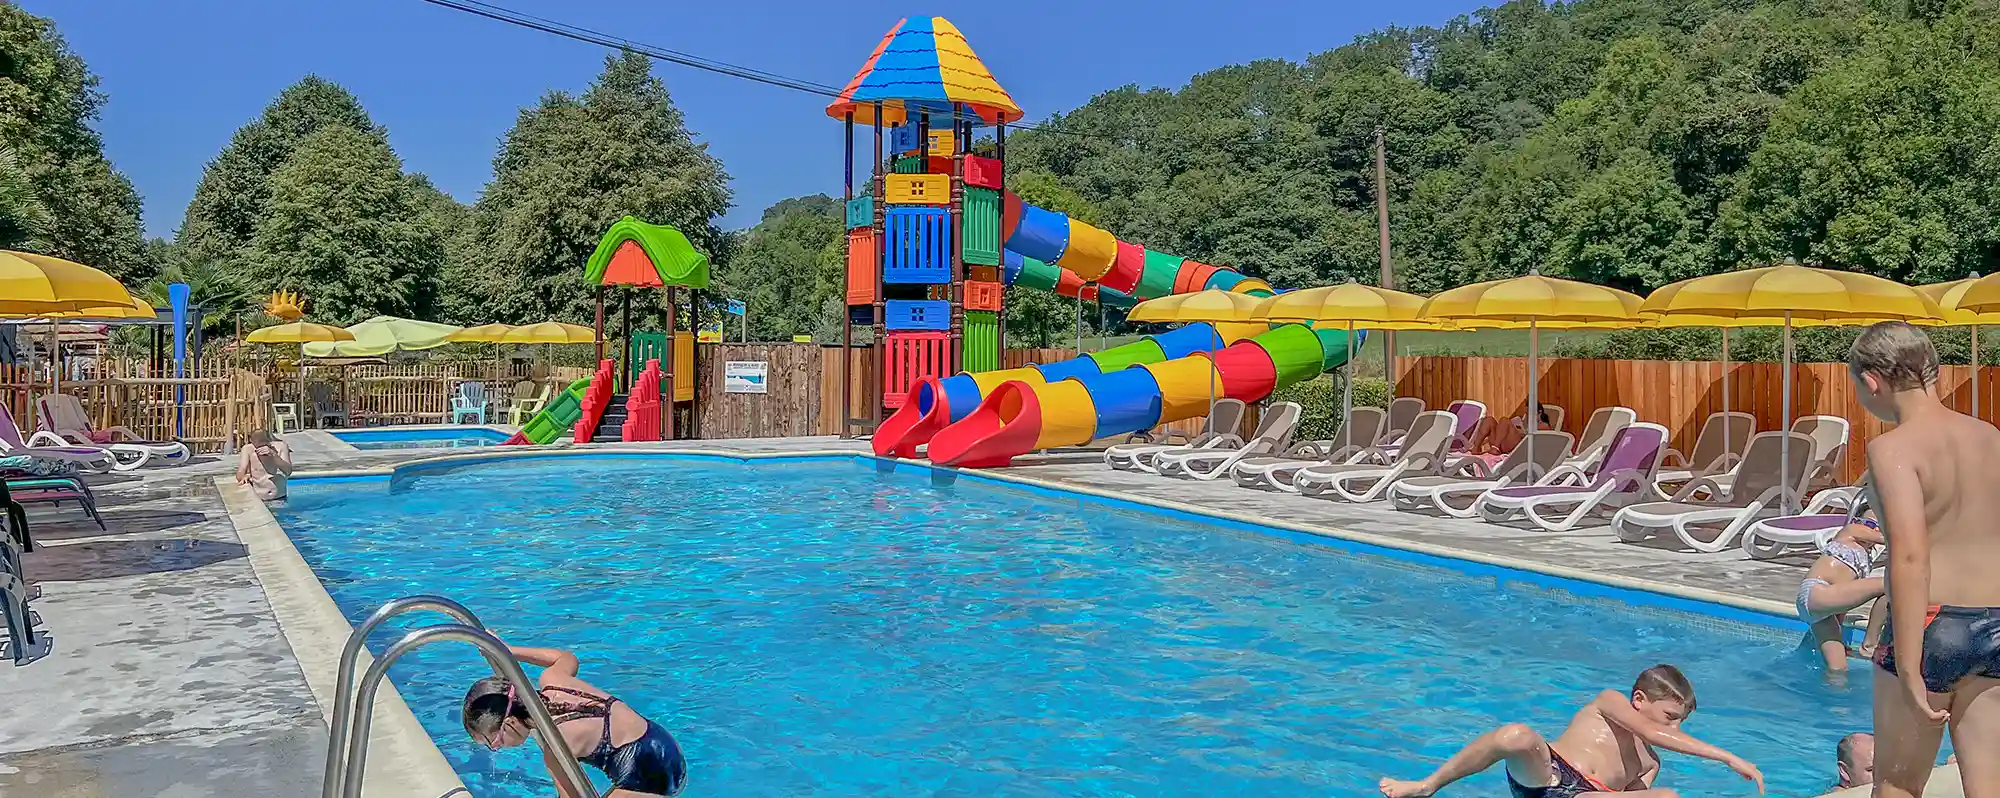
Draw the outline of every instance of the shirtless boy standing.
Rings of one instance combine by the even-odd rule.
[[[1967,798],[2000,798],[2000,689],[2000,585],[1994,569],[2000,566],[2000,429],[1946,408],[1936,395],[1938,357],[1927,335],[1909,324],[1894,322],[1873,325],[1857,338],[1848,360],[1860,401],[1871,413],[1897,426],[1870,442],[1867,454],[1889,551],[1890,630],[1875,659],[1880,668],[1875,683],[1876,796],[1911,798],[1922,794],[1935,762],[1945,724],[1949,722]]]
[[[1483,735],[1453,756],[1423,781],[1380,780],[1380,791],[1389,798],[1426,798],[1455,782],[1483,771],[1504,758],[1509,785],[1515,798],[1576,798],[1623,794],[1639,798],[1677,798],[1678,792],[1652,786],[1661,769],[1656,747],[1721,762],[1763,790],[1763,777],[1756,767],[1729,752],[1679,732],[1680,723],[1696,708],[1694,690],[1684,675],[1672,665],[1658,665],[1641,672],[1628,696],[1608,689],[1578,711],[1561,737],[1551,744],[1525,724],[1509,724]]]

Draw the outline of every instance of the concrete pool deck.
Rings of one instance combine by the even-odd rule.
[[[25,556],[25,567],[44,592],[32,605],[53,642],[52,654],[23,668],[0,667],[0,687],[47,709],[0,716],[0,795],[306,795],[317,791],[326,737],[323,705],[348,625],[263,506],[227,478],[232,465],[208,457],[205,463],[104,479],[96,487],[110,530],[101,533],[77,511],[31,510],[39,549]],[[1371,543],[1700,598],[1760,611],[1787,612],[1806,559],[1753,562],[1736,550],[1706,556],[1619,541],[1601,529],[1552,534],[1394,511],[1382,504],[1356,505],[1244,489],[1227,482],[1200,482],[1110,471],[1093,454],[1038,457],[990,476]],[[456,778],[397,697],[383,696],[366,794],[436,798],[457,788]],[[499,454],[480,449],[359,451],[294,437],[300,474],[374,472],[438,455],[474,462]],[[753,455],[867,452],[864,442],[821,437],[596,445],[556,452],[699,451]],[[1959,797],[1956,774],[1941,772],[1927,795]]]

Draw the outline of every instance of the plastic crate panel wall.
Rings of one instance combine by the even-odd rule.
[[[865,305],[874,302],[877,286],[877,268],[879,247],[873,229],[860,229],[848,231],[847,278],[846,301],[847,305]]]
[[[845,207],[845,226],[850,229],[872,227],[874,220],[874,209],[873,198],[869,196],[862,196],[847,200]]]
[[[885,327],[893,331],[946,331],[950,330],[951,305],[948,301],[925,300],[887,300],[885,304]]]
[[[1000,262],[1001,197],[998,191],[974,187],[966,187],[962,212],[962,233],[964,237],[963,257],[967,264],[997,266]]]
[[[964,318],[962,361],[964,371],[973,372],[992,371],[1000,368],[999,332],[998,314],[984,311],[965,311]]]
[[[944,378],[950,367],[949,334],[932,332],[905,332],[885,334],[884,407],[897,408],[903,406],[912,387],[920,380],[926,377]]]
[[[912,284],[939,284],[951,282],[952,242],[951,219],[948,209],[917,206],[913,207],[890,207],[885,214],[884,229],[886,245],[886,261],[884,265],[884,282]]]

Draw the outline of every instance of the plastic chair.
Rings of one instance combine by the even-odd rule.
[[[302,429],[297,410],[297,406],[293,403],[272,403],[273,422],[276,428],[275,433],[281,435]]]
[[[484,424],[487,407],[487,397],[483,383],[476,381],[468,381],[459,384],[455,393],[451,400],[450,421],[454,424],[460,423],[462,418],[469,416],[477,423]]]
[[[551,397],[552,389],[550,383],[541,383],[538,388],[536,383],[524,380],[515,384],[513,400],[508,409],[508,424],[519,427],[524,418],[531,418],[545,407]]]

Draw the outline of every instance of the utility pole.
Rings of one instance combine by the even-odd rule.
[[[1378,220],[1379,248],[1379,287],[1392,290],[1395,286],[1391,257],[1391,247],[1389,227],[1389,215],[1386,192],[1385,128],[1378,126],[1374,131],[1375,191]],[[1395,335],[1393,331],[1383,331],[1385,357],[1384,378],[1393,393],[1396,378],[1395,371]],[[1350,364],[1349,375],[1354,373]]]

